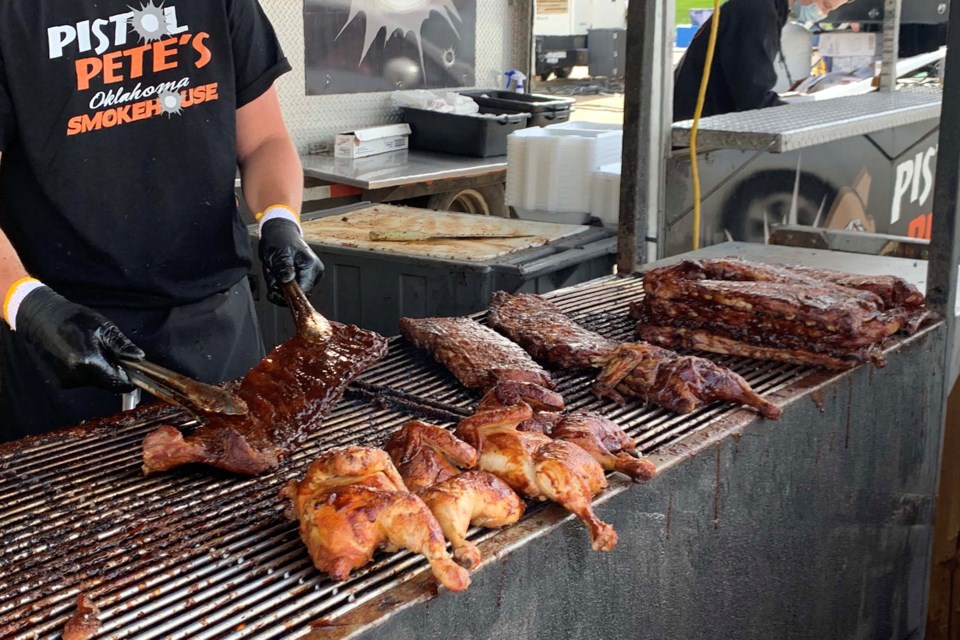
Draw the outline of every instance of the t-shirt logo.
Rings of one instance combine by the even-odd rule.
[[[179,24],[176,5],[158,5],[152,0],[135,9],[107,17],[50,27],[47,33],[49,57],[52,61],[75,55],[76,92],[89,95],[88,112],[70,117],[66,125],[66,135],[75,136],[165,115],[172,117],[191,107],[219,100],[218,82],[193,87],[191,72],[208,66],[213,56],[207,42],[211,36],[205,32],[193,32],[187,24]]]

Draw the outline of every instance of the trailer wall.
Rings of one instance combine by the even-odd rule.
[[[261,0],[261,4],[274,25],[293,70],[278,81],[277,86],[286,122],[294,141],[301,153],[315,153],[323,151],[332,144],[332,136],[339,131],[399,121],[399,112],[391,106],[389,93],[374,93],[307,97],[305,89],[304,37],[303,2],[298,0]],[[477,24],[476,81],[479,88],[492,88],[502,83],[502,74],[509,69],[526,69],[529,65],[531,47],[529,22],[531,18],[532,3],[515,0],[477,0]]]

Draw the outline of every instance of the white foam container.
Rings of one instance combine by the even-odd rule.
[[[622,132],[617,130],[598,130],[555,127],[545,128],[530,128],[511,134],[508,140],[507,204],[513,208],[521,219],[578,224],[590,219],[594,174],[600,167],[619,162],[622,152]]]
[[[602,221],[605,227],[618,228],[619,222],[621,171],[621,163],[603,166],[593,174],[593,180],[591,204],[591,214]]]

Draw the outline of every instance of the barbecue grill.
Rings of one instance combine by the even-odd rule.
[[[406,421],[417,417],[452,427],[479,400],[428,357],[395,338],[388,356],[354,385],[316,434],[275,472],[260,478],[239,478],[205,469],[190,469],[144,478],[140,472],[140,441],[162,423],[190,428],[190,418],[177,410],[152,405],[111,419],[0,446],[0,638],[58,638],[83,593],[99,606],[99,638],[613,638],[630,637],[685,638],[906,637],[922,628],[936,477],[943,421],[939,407],[945,327],[939,322],[891,346],[885,370],[865,366],[843,373],[735,358],[710,357],[744,376],[756,390],[786,408],[780,422],[765,421],[749,411],[717,403],[686,417],[634,402],[622,407],[592,397],[589,375],[555,374],[569,407],[598,410],[619,423],[657,464],[660,475],[647,485],[633,486],[616,476],[599,500],[598,515],[618,528],[621,544],[610,555],[592,552],[581,524],[556,506],[533,507],[519,524],[501,531],[472,531],[485,559],[469,590],[459,595],[437,590],[425,559],[406,553],[382,554],[344,583],[334,583],[315,570],[276,493],[323,450],[340,444],[377,445]],[[627,304],[642,297],[641,279],[608,277],[547,296],[587,327],[622,341],[633,337]],[[905,260],[857,257],[848,270],[883,270],[910,278],[919,267]],[[737,246],[713,251],[800,263],[797,251],[765,247],[761,257]],[[808,251],[802,254],[817,261],[827,254]]]

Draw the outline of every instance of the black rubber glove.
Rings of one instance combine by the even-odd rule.
[[[296,280],[305,293],[309,293],[323,274],[324,267],[321,261],[305,241],[298,226],[289,220],[278,218],[267,222],[262,226],[259,247],[259,256],[262,263],[267,290],[267,300],[280,306],[286,306],[286,301],[282,291],[282,285]]]
[[[17,333],[35,347],[52,368],[63,388],[94,386],[117,392],[131,391],[133,387],[127,373],[116,364],[119,357],[142,360],[145,354],[125,336],[118,327],[94,310],[71,302],[47,287],[42,287],[28,294],[19,307],[16,318]]]

